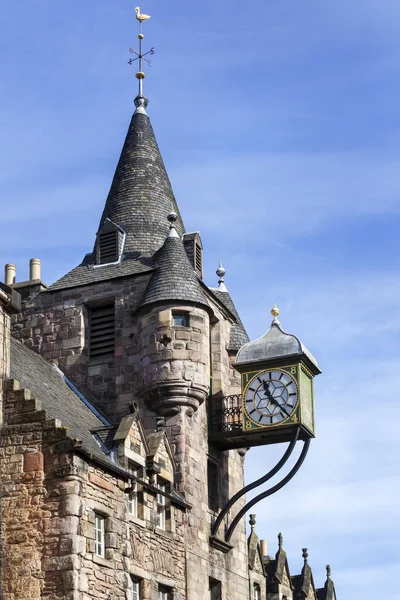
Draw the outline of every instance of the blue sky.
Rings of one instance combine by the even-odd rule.
[[[149,112],[187,229],[202,231],[207,284],[216,285],[215,269],[220,258],[226,269],[226,282],[252,339],[264,333],[271,319],[269,310],[275,300],[280,305],[282,326],[301,337],[319,359],[323,372],[316,384],[318,433],[304,467],[289,486],[256,508],[258,536],[268,539],[270,554],[276,552],[276,534],[282,530],[294,575],[301,567],[301,548],[307,546],[318,585],[323,583],[325,563],[330,563],[340,600],[376,600],[385,588],[385,600],[397,600],[400,526],[399,497],[400,282],[399,191],[400,2],[392,0],[338,0],[334,3],[259,0],[195,2],[149,0],[142,10],[153,17],[146,27],[146,45],[157,48],[145,84]],[[42,258],[44,280],[50,283],[75,266],[92,246],[99,219],[130,118],[136,87],[134,68],[128,67],[128,47],[135,44],[137,33],[132,4],[126,0],[57,3],[47,0],[3,1],[0,76],[0,114],[2,215],[0,229],[0,259],[17,263],[19,281],[27,278],[29,257]],[[262,473],[282,449],[262,448],[248,453],[247,474],[249,481]]]

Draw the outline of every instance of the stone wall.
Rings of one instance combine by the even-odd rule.
[[[53,292],[44,291],[35,295],[29,295],[24,299],[22,311],[13,317],[12,331],[15,336],[50,362],[55,363],[80,390],[89,395],[99,409],[113,421],[117,421],[128,412],[129,404],[135,399],[135,364],[139,359],[137,351],[138,337],[138,328],[134,314],[147,283],[149,276],[139,276],[131,279],[123,278],[88,286]],[[91,359],[89,355],[89,314],[90,308],[109,302],[115,306],[115,347],[113,355]]]
[[[169,516],[174,525],[167,531],[159,531],[155,525],[156,491],[149,488],[143,489],[142,500],[144,507],[143,518],[137,519],[128,515],[126,490],[129,479],[101,468],[73,450],[75,442],[67,437],[67,431],[41,409],[40,400],[31,398],[28,390],[20,390],[17,381],[10,381],[7,387],[4,424],[0,436],[0,468],[2,475],[2,502],[1,509],[2,531],[2,600],[128,600],[133,576],[140,581],[143,600],[157,600],[159,584],[172,589],[176,600],[185,599],[185,551],[184,547],[186,518],[184,510],[171,503]],[[105,558],[95,555],[95,513],[105,517]]]
[[[10,338],[11,316],[0,300],[0,424],[2,417],[2,402],[4,381],[9,377],[10,365]]]
[[[212,305],[213,315],[203,308],[169,303],[143,311],[135,311],[147,282],[147,277],[139,277],[117,280],[60,292],[44,292],[25,300],[23,310],[14,321],[14,334],[50,361],[55,362],[77,386],[110,418],[118,422],[120,417],[126,414],[130,403],[137,402],[146,430],[154,429],[157,414],[165,414],[166,432],[174,455],[176,487],[191,507],[186,518],[176,516],[178,527],[170,544],[166,546],[168,538],[158,537],[144,526],[136,528],[133,547],[138,549],[131,557],[121,548],[133,546],[125,528],[117,531],[122,547],[112,548],[117,572],[122,573],[119,565],[132,565],[151,574],[143,576],[145,592],[150,599],[155,587],[156,549],[167,580],[173,581],[167,557],[175,553],[176,593],[189,600],[204,600],[209,595],[209,578],[220,581],[223,599],[242,600],[249,595],[245,523],[239,525],[232,539],[233,549],[228,555],[210,547],[209,540],[211,524],[216,515],[208,505],[207,464],[209,455],[218,462],[221,485],[220,506],[244,485],[244,452],[237,451],[223,452],[209,446],[206,401],[212,375],[213,393],[239,393],[240,381],[232,367],[233,356],[228,351],[231,321],[218,304]],[[91,306],[110,301],[115,305],[116,342],[114,355],[107,361],[91,360],[88,351],[88,311]],[[111,579],[116,589],[122,589],[109,567],[95,568],[85,561],[86,581],[73,583],[93,590],[93,597]],[[92,487],[82,483],[82,521],[93,519],[90,503],[94,502]],[[173,327],[172,317],[175,312],[187,312],[189,319],[188,327]],[[112,518],[123,518],[114,514],[122,501],[115,498],[123,492],[113,483]],[[106,581],[92,579],[101,572]],[[234,509],[239,510],[244,503],[243,498]],[[104,492],[97,490],[99,498]]]

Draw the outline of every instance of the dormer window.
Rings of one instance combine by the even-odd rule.
[[[203,277],[202,262],[202,257],[203,249],[201,240],[199,232],[195,232],[191,233],[187,233],[183,235],[183,242],[186,252],[191,263],[197,275],[201,278]]]
[[[96,261],[97,265],[113,264],[119,261],[122,254],[125,237],[125,233],[123,229],[112,222],[108,219],[106,219],[105,223],[99,230],[97,234],[96,249]]]

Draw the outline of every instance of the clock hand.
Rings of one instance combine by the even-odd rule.
[[[269,389],[268,383],[264,381],[263,380],[263,385],[265,392],[268,397],[269,400],[277,406],[288,416],[289,416],[289,414],[286,409],[282,406],[280,404],[272,395]]]

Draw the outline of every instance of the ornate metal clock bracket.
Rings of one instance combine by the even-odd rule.
[[[303,448],[295,464],[286,476],[280,482],[258,495],[248,502],[237,514],[229,525],[225,527],[224,538],[217,537],[218,531],[222,522],[232,507],[243,495],[265,483],[278,473],[286,463],[292,454],[298,440],[299,439],[300,429],[298,428],[293,439],[290,443],[280,461],[265,475],[254,482],[246,486],[232,497],[221,510],[211,529],[210,544],[216,548],[226,553],[232,549],[230,542],[232,536],[237,526],[244,515],[256,504],[263,499],[272,495],[283,487],[293,478],[300,468],[305,459],[309,449],[311,438],[307,438],[304,442]]]

